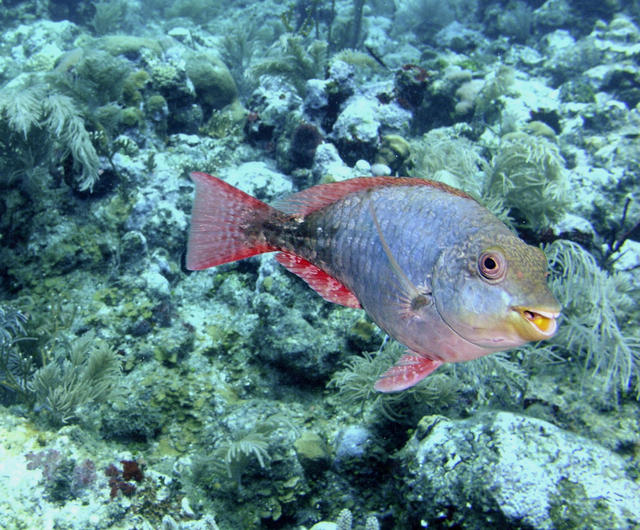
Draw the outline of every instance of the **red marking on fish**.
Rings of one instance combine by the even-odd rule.
[[[273,208],[217,178],[201,172],[195,172],[190,175],[196,184],[197,192],[192,211],[192,219],[186,263],[190,270],[199,270],[278,249],[247,235],[246,230],[247,226],[262,218],[267,219],[272,213]]]
[[[290,214],[305,216],[330,205],[343,198],[348,194],[377,187],[391,187],[424,186],[441,190],[454,195],[471,199],[466,193],[440,182],[406,177],[360,177],[344,181],[322,184],[301,191],[274,203],[276,208]]]
[[[408,353],[403,355],[392,367],[382,374],[374,386],[376,390],[383,392],[399,391],[413,386],[426,377],[441,365],[442,361],[430,359],[420,355]]]
[[[308,285],[327,301],[353,308],[362,308],[354,294],[350,292],[347,288],[334,278],[330,276],[325,272],[299,256],[288,252],[281,252],[276,255],[276,260],[291,272],[306,281]]]

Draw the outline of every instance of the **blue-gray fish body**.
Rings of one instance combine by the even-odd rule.
[[[441,276],[435,266],[444,258],[446,251],[473,242],[478,246],[489,241],[481,235],[488,225],[495,223],[494,231],[511,238],[512,233],[487,210],[471,199],[451,194],[438,188],[422,186],[397,187],[374,188],[367,192],[352,194],[317,213],[310,215],[303,228],[316,235],[315,241],[308,237],[300,252],[295,240],[293,247],[298,250],[298,254],[336,278],[351,291],[374,321],[388,333],[413,351],[430,351],[434,358],[450,362],[474,358],[494,350],[470,342],[455,334],[442,318],[434,301],[434,280]],[[382,245],[384,239],[401,270],[425,298],[420,318],[411,315],[410,301]],[[379,221],[381,236],[372,219],[372,210]]]
[[[375,384],[380,391],[401,390],[418,382],[442,363],[463,361],[553,335],[559,307],[546,285],[546,259],[540,250],[524,243],[486,209],[464,193],[444,185],[419,179],[385,177],[363,178],[317,187],[298,193],[273,208],[208,175],[194,174],[197,190],[188,255],[188,268],[199,269],[261,252],[280,251],[276,259],[330,301],[364,309],[380,327],[411,350]]]

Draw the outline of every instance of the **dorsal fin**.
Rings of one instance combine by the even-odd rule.
[[[471,199],[473,198],[462,191],[442,183],[421,178],[401,177],[359,177],[344,181],[317,185],[275,202],[273,206],[286,213],[293,215],[306,215],[331,204],[351,193],[377,187],[408,186],[428,186],[459,196]]]
[[[327,301],[353,308],[361,308],[360,303],[352,292],[340,282],[316,266],[299,256],[292,253],[285,252],[281,252],[276,255],[276,260],[291,272],[303,279],[314,290]]]

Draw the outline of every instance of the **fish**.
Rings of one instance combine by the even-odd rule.
[[[303,280],[325,300],[352,308],[361,308],[390,336],[408,348],[405,354],[376,381],[374,388],[381,392],[396,392],[414,386],[444,363],[463,362],[534,341],[549,339],[556,331],[561,307],[547,285],[548,267],[543,250],[524,242],[493,214],[467,193],[439,182],[413,177],[361,177],[313,186],[269,205],[207,173],[193,172],[195,192],[185,265],[191,270],[201,270],[267,252],[277,252],[275,260]]]

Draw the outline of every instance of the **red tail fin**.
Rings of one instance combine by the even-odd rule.
[[[190,175],[196,186],[196,194],[192,212],[191,226],[188,244],[186,264],[188,269],[199,270],[266,252],[277,250],[255,234],[248,234],[246,228],[259,222],[262,218],[266,219],[275,210],[268,205],[215,177],[201,172],[195,172]]]

